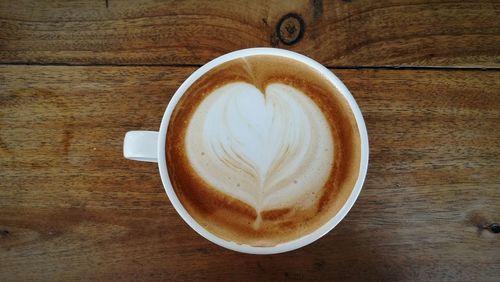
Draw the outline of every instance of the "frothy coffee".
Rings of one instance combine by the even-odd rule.
[[[181,202],[194,219],[212,233],[226,240],[254,246],[271,246],[302,237],[313,231],[325,223],[338,212],[353,189],[359,171],[360,153],[360,139],[354,116],[344,98],[333,85],[316,70],[303,63],[283,57],[268,55],[259,55],[236,59],[215,67],[196,81],[181,98],[172,115],[167,132],[166,155],[168,171],[173,187]]]

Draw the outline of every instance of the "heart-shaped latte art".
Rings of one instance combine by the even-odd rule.
[[[189,161],[199,176],[221,193],[239,200],[253,207],[258,215],[255,226],[258,227],[261,211],[297,207],[307,208],[316,203],[320,196],[320,191],[330,175],[333,161],[333,143],[330,126],[321,110],[312,99],[296,88],[280,83],[269,84],[263,93],[253,85],[243,82],[234,82],[214,90],[199,105],[188,125],[186,136],[186,148]]]

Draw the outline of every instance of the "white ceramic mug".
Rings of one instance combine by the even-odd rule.
[[[235,251],[253,254],[274,254],[294,250],[309,244],[315,241],[330,231],[344,218],[355,202],[361,190],[367,172],[369,149],[366,127],[361,112],[352,95],[343,83],[329,70],[317,62],[303,55],[287,50],[271,48],[250,48],[228,53],[213,60],[201,67],[188,77],[176,92],[168,104],[160,126],[159,132],[149,131],[131,131],[126,133],[123,148],[125,158],[133,160],[152,162],[158,162],[161,179],[165,190],[173,206],[186,223],[198,233],[215,244]],[[345,98],[350,106],[356,120],[361,141],[361,160],[358,178],[354,188],[340,211],[321,227],[310,233],[298,239],[270,247],[258,247],[238,244],[234,242],[227,241],[209,232],[193,219],[180,202],[172,186],[169,178],[165,155],[165,145],[168,126],[170,117],[180,98],[193,83],[207,72],[217,66],[231,60],[252,55],[274,55],[293,59],[306,64],[318,71],[333,84]]]

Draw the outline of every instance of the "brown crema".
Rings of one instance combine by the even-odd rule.
[[[169,122],[166,141],[166,160],[169,176],[174,190],[183,206],[198,223],[210,232],[225,240],[253,246],[271,246],[297,239],[310,233],[326,223],[337,214],[347,200],[353,189],[359,174],[360,160],[360,137],[355,117],[347,102],[331,82],[319,72],[306,64],[292,59],[271,55],[256,55],[233,60],[220,65],[209,71],[192,84],[176,105]],[[265,210],[260,213],[262,221],[258,228],[252,225],[257,217],[257,212],[252,206],[221,192],[203,179],[192,166],[186,152],[186,131],[193,115],[202,101],[216,89],[234,82],[246,82],[253,85],[265,93],[266,86],[273,83],[280,83],[296,88],[313,100],[322,112],[329,125],[333,142],[333,165],[330,174],[323,187],[316,203],[309,208],[299,210],[289,207],[272,210]]]

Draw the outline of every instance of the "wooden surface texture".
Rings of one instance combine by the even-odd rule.
[[[287,280],[368,281],[500,281],[500,237],[489,228],[500,219],[500,1],[276,1],[8,1],[0,0],[0,281],[143,280],[192,281],[196,280],[265,281]],[[156,164],[124,160],[122,153],[123,136],[129,130],[157,130],[166,105],[177,88],[200,65],[221,54],[243,47],[272,46],[298,51],[325,64],[347,84],[365,116],[370,142],[370,163],[365,185],[350,214],[331,232],[313,244],[289,253],[267,256],[246,255],[226,250],[200,237],[181,220],[164,193]],[[302,40],[287,46],[275,33],[280,18],[293,12],[305,22]]]
[[[365,186],[356,205],[344,221],[332,232],[312,245],[291,253],[266,257],[238,254],[221,248],[200,237],[186,225],[176,213],[164,193],[155,164],[128,161],[122,158],[123,135],[127,130],[142,129],[156,130],[165,107],[175,89],[195,69],[190,67],[80,67],[10,66],[0,68],[0,119],[0,200],[0,276],[23,278],[136,278],[213,279],[302,278],[306,279],[335,278],[440,279],[495,280],[500,272],[498,235],[477,227],[498,220],[500,172],[499,168],[500,72],[469,71],[357,70],[339,70],[335,71],[351,90],[364,112],[370,138],[371,152],[369,171]]]
[[[215,57],[237,49],[260,46],[287,47],[277,37],[276,26],[281,18],[290,13],[300,14],[304,21],[304,38],[289,48],[307,55],[328,66],[377,66],[381,65],[436,66],[463,66],[500,67],[500,1],[446,1],[418,0],[374,1],[370,0],[334,1],[309,0],[281,1],[196,1],[96,1],[92,0],[76,1],[53,0],[31,1],[11,1],[1,0],[0,5],[0,60],[17,63],[110,64],[203,64]]]

